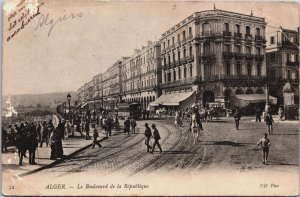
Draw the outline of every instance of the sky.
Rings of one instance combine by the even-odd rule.
[[[6,39],[11,33],[8,29],[12,20],[8,21],[9,14],[15,9],[15,4],[4,4],[3,27],[3,57],[2,74],[3,80],[2,85],[3,95],[10,94],[43,93],[69,91],[75,91],[85,83],[91,80],[93,76],[103,72],[122,56],[132,56],[134,48],[140,48],[150,40],[158,40],[164,32],[196,11],[211,10],[214,3],[205,1],[197,2],[192,1],[186,2],[155,1],[151,2],[126,2],[67,0],[44,0],[44,4],[40,6],[40,14],[33,19],[7,43]],[[263,2],[226,2],[216,1],[214,6],[218,9],[246,14],[253,12],[254,16],[265,17],[268,24],[266,31],[277,31],[272,26],[281,26],[285,28],[296,29],[299,25],[299,5],[295,3]],[[67,20],[59,21],[54,25],[49,34],[51,19],[55,22],[66,15]],[[37,4],[27,4],[33,13]]]

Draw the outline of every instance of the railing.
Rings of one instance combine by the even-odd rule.
[[[242,59],[246,56],[245,55],[244,53],[236,52],[235,54],[234,52],[234,57],[237,59]]]
[[[204,53],[201,55],[201,59],[215,59],[216,57],[217,56],[213,53]]]
[[[234,37],[242,38],[242,33],[234,33]]]
[[[299,66],[299,61],[291,62],[293,61],[287,60],[286,64],[288,65],[286,66],[290,66],[295,67]]]
[[[263,41],[263,37],[259,35],[255,35],[255,40],[258,41]]]
[[[245,59],[251,59],[255,58],[255,55],[253,54],[246,53],[245,55]]]
[[[187,63],[186,57],[182,57],[184,58],[180,58],[180,62],[183,64]]]
[[[201,78],[197,76],[193,77],[172,81],[167,82],[160,84],[160,87],[164,88],[166,87],[170,87],[180,85],[189,84],[194,83],[201,80]]]
[[[186,37],[185,39],[184,37],[181,42],[183,44],[185,44],[187,41]]]
[[[245,34],[245,39],[248,40],[252,40],[252,35],[250,34]]]
[[[203,31],[201,35],[204,37],[207,36],[211,36],[211,32],[209,31]]]
[[[223,52],[223,58],[228,59],[230,59],[234,57],[234,53],[232,52]]]
[[[264,55],[262,54],[256,54],[255,57],[256,60],[258,60],[262,61],[264,59]]]
[[[189,35],[187,38],[187,40],[192,40],[193,39],[193,35]]]
[[[231,37],[231,32],[227,31],[223,31],[223,36]]]
[[[266,80],[266,77],[264,76],[260,76],[254,75],[256,76],[240,75],[228,75],[224,74],[222,75],[205,75],[204,81],[213,81],[230,80]]]

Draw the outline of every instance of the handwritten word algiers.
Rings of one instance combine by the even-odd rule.
[[[57,23],[65,21],[69,19],[73,19],[75,18],[82,17],[82,13],[81,12],[76,14],[72,13],[68,15],[64,15],[63,17],[59,17],[59,18],[55,20],[50,18],[48,13],[46,16],[43,14],[42,13],[39,19],[38,23],[35,29],[34,28],[35,32],[38,28],[42,28],[44,26],[49,26],[48,38],[50,36],[51,32]]]
[[[8,20],[8,21],[12,20],[9,25],[8,31],[11,32],[13,31],[13,33],[9,34],[9,36],[7,38],[7,42],[9,41],[27,26],[36,16],[40,15],[40,7],[45,3],[42,3],[36,7],[36,11],[32,14],[31,15],[30,10],[28,7],[26,10],[25,6],[24,6],[17,10],[19,11],[15,11],[9,15]],[[14,19],[16,20],[13,20]]]

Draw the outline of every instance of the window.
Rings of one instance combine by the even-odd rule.
[[[257,64],[257,76],[261,76],[261,64]]]
[[[193,75],[193,66],[191,64],[190,71],[190,77],[194,76]]]
[[[185,31],[183,31],[183,39],[187,38],[186,37]]]
[[[180,81],[181,77],[181,69],[178,69],[178,78]]]
[[[172,38],[172,44],[174,45],[175,44],[175,40],[173,36]]]
[[[168,48],[170,45],[170,40],[168,40]]]
[[[291,79],[291,71],[289,70],[287,70],[287,79]]]
[[[275,42],[275,37],[273,36],[271,36],[270,40],[270,44],[274,44]]]
[[[224,30],[225,32],[229,32],[229,23],[224,23]]]
[[[294,42],[294,36],[290,36],[290,40],[293,44]]]
[[[239,63],[237,63],[237,69],[236,67],[237,71],[237,75],[241,75],[241,64]]]
[[[169,54],[168,57],[168,61],[169,67],[171,62],[170,56]]]
[[[210,44],[208,43],[204,43],[203,47],[204,53],[205,54],[209,54],[210,52]]]
[[[175,53],[173,53],[173,62],[175,62]]]
[[[247,54],[251,54],[251,47],[246,47],[246,52]]]
[[[298,71],[297,69],[295,75],[297,76],[295,76],[297,80],[298,78],[299,80],[299,69]]]
[[[256,35],[259,36],[260,36],[260,28],[256,28]]]
[[[235,25],[235,31],[236,33],[240,33],[240,25]]]
[[[256,49],[256,54],[259,55],[261,54],[261,50],[258,46]]]
[[[246,35],[250,35],[250,26],[246,26]]]
[[[180,63],[180,51],[178,51],[178,60]]]
[[[176,72],[177,71],[173,70],[173,76],[175,82],[176,80]]]
[[[286,54],[287,58],[287,61],[291,60],[290,59],[290,54],[288,53]]]
[[[189,27],[189,36],[193,35],[192,34],[192,27]]]
[[[295,54],[290,54],[290,60],[291,62],[295,62]]]
[[[276,78],[276,71],[275,70],[271,70],[271,78],[274,79]]]
[[[166,58],[164,58],[164,64],[166,67]]]
[[[180,42],[180,34],[178,34],[177,37],[178,42]]]
[[[230,76],[230,63],[228,61],[226,64],[226,72],[227,76]]]
[[[165,41],[163,44],[164,50],[165,48]]]
[[[186,58],[186,49],[184,49],[183,52],[183,57]]]
[[[192,56],[192,46],[190,46],[189,51],[190,56]]]
[[[209,32],[210,30],[210,28],[209,23],[203,23],[202,26],[202,31],[204,34]]]
[[[186,71],[186,67],[184,67],[184,78],[186,78],[186,73],[187,75]]]
[[[171,74],[172,73],[168,72],[168,81],[171,81]]]
[[[164,73],[164,81],[167,82],[166,79],[167,81],[167,75],[168,74]]]
[[[226,44],[224,44],[224,52],[230,52],[230,45]]]
[[[247,72],[248,76],[251,76],[251,70],[252,72],[251,68],[251,64],[247,64]]]
[[[271,53],[270,56],[270,62],[275,62],[275,53]]]
[[[241,53],[241,46],[236,46],[236,53]]]

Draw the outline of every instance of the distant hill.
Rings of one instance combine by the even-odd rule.
[[[38,103],[39,104],[42,106],[56,105],[64,102],[67,101],[66,95],[67,97],[68,92],[59,92],[58,93],[54,93],[34,94],[25,94],[15,95],[11,95],[11,101],[12,105],[16,107],[16,106],[20,105],[27,106],[32,106],[36,107]],[[69,92],[71,95],[71,100],[76,102],[77,98],[76,92]],[[6,101],[8,97],[7,95],[2,97],[2,106],[5,106],[5,101]]]

